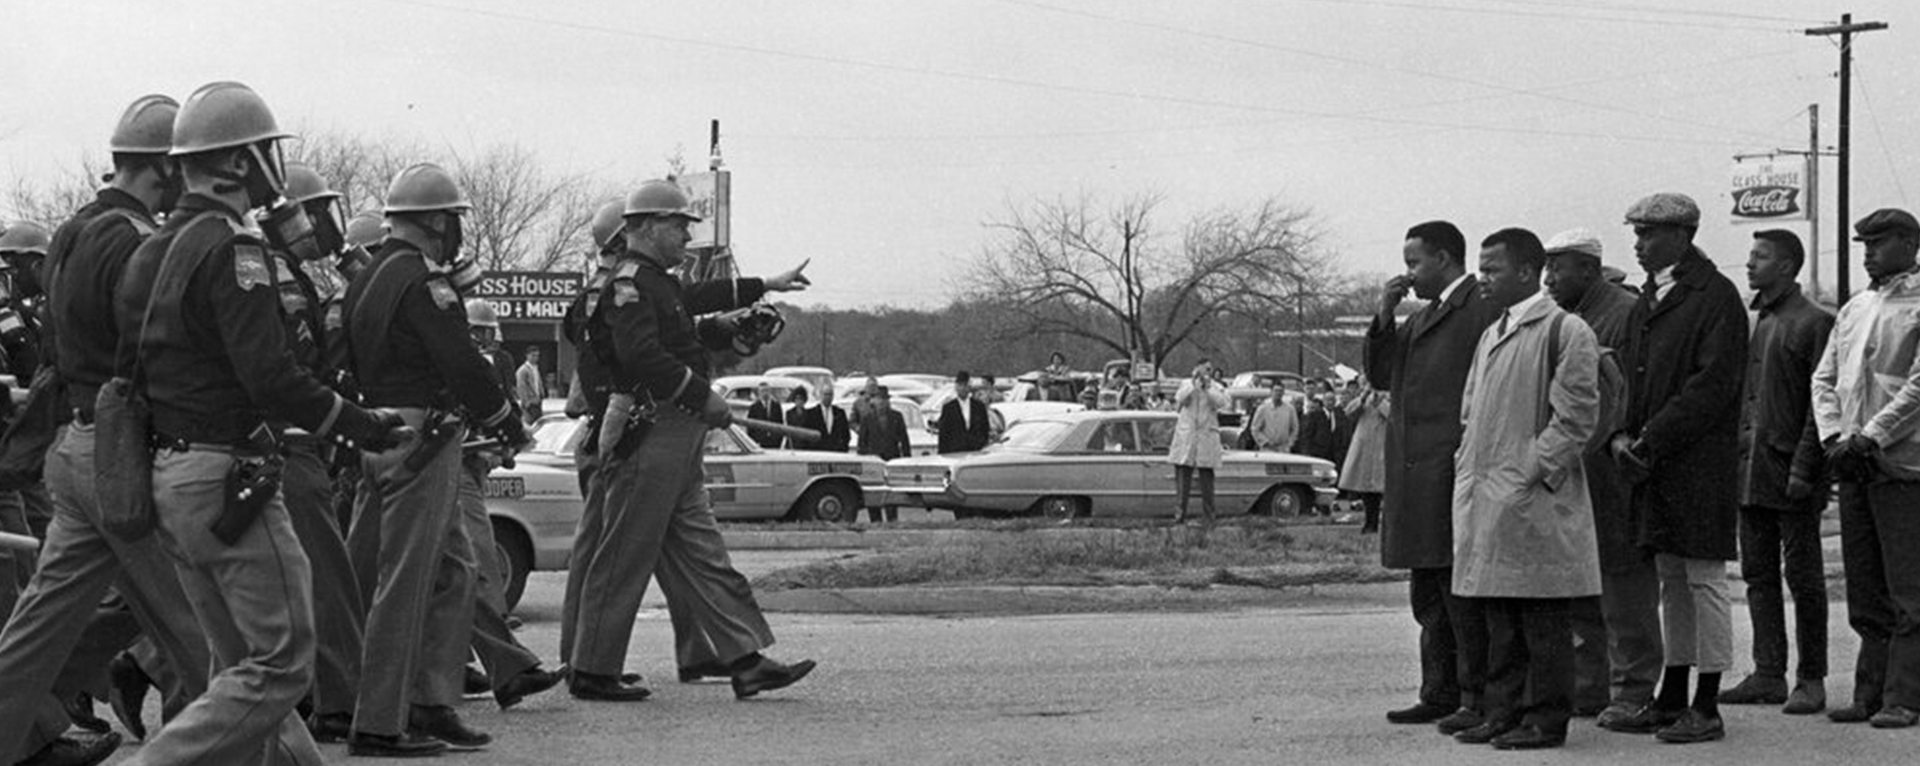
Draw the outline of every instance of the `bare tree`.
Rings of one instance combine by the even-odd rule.
[[[1199,215],[1188,221],[1171,241],[1155,233],[1155,214],[1162,198],[1150,194],[1133,197],[1101,211],[1091,199],[1038,201],[1023,209],[1011,205],[1004,219],[987,223],[995,237],[968,270],[969,298],[1004,301],[1015,317],[1002,334],[1058,333],[1095,342],[1117,353],[1158,364],[1230,313],[1279,312],[1324,286],[1329,264],[1315,252],[1317,237],[1308,212],[1271,198],[1245,210],[1224,209]]]
[[[6,220],[23,220],[38,224],[51,231],[70,218],[79,208],[92,201],[110,169],[102,160],[90,155],[83,155],[76,165],[63,167],[56,178],[48,182],[32,183],[23,177],[15,179],[11,188],[6,190]]]
[[[554,175],[543,169],[532,151],[518,145],[493,145],[475,154],[454,155],[454,172],[461,178],[473,206],[465,227],[466,240],[486,269],[537,268],[551,266],[564,256],[593,212],[583,189],[585,181],[581,176],[569,174]]]
[[[329,130],[301,131],[301,139],[289,144],[289,159],[309,165],[335,190],[341,192],[344,212],[349,217],[365,210],[379,210],[390,180],[406,167],[416,162],[429,160],[435,155],[416,139],[392,137],[372,138],[356,134]]]

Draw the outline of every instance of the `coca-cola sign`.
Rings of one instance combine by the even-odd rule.
[[[1736,162],[1730,183],[1731,215],[1734,222],[1753,222],[1806,217],[1806,207],[1811,204],[1802,201],[1806,188],[1806,163],[1804,158],[1796,156],[1756,158]]]
[[[1742,218],[1775,218],[1798,215],[1801,211],[1797,201],[1801,189],[1781,186],[1759,186],[1733,190],[1733,215]]]

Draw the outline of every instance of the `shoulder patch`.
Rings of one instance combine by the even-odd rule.
[[[640,292],[631,279],[620,279],[613,282],[614,296],[614,306],[623,307],[639,301],[641,297]]]
[[[448,310],[460,306],[460,300],[456,292],[444,278],[431,278],[426,283],[430,294],[438,307],[442,310]]]
[[[235,243],[233,247],[234,265],[237,284],[244,291],[249,291],[257,286],[273,284],[272,272],[267,261],[268,256],[264,248],[253,244]]]

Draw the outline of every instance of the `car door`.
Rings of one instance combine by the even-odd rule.
[[[1104,516],[1138,516],[1149,512],[1143,500],[1145,474],[1142,461],[1147,457],[1133,420],[1122,418],[1103,419],[1091,432],[1086,443],[1073,459],[1075,463],[1074,477],[1092,503],[1094,514]]]
[[[1177,506],[1176,481],[1173,466],[1167,461],[1176,424],[1174,416],[1137,420],[1143,446],[1141,505],[1148,510],[1147,515],[1172,516]]]
[[[767,516],[766,509],[770,502],[771,485],[766,456],[744,440],[735,428],[709,430],[705,447],[705,481],[716,516],[720,518],[761,518]]]

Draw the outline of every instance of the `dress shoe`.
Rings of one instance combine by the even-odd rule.
[[[1518,721],[1509,720],[1488,720],[1477,726],[1452,734],[1456,741],[1467,744],[1487,744],[1499,737],[1519,728]]]
[[[84,691],[66,701],[65,707],[72,724],[90,733],[103,734],[111,731],[111,724],[95,715],[93,698]]]
[[[1571,713],[1573,717],[1582,718],[1588,718],[1595,717],[1608,708],[1607,703],[1587,703],[1583,704],[1575,704],[1572,709]]]
[[[1879,712],[1879,706],[1856,702],[1846,707],[1840,708],[1828,712],[1829,719],[1836,723],[1857,723],[1868,722],[1873,716]]]
[[[1490,743],[1498,750],[1529,750],[1555,748],[1563,746],[1565,742],[1565,732],[1549,733],[1531,724],[1524,724],[1494,738]]]
[[[1611,703],[1596,716],[1595,724],[1600,727],[1610,729],[1621,722],[1631,718],[1640,710],[1640,706],[1618,703]]]
[[[1440,733],[1450,736],[1481,725],[1486,722],[1485,716],[1478,710],[1467,707],[1462,707],[1451,714],[1437,721],[1436,725]]]
[[[732,674],[726,666],[716,660],[689,666],[683,666],[678,669],[678,676],[679,682],[685,684],[698,682],[708,678],[730,678]]]
[[[642,674],[631,672],[623,672],[619,677],[621,683],[625,685],[638,685],[644,681]],[[563,662],[552,671],[557,676],[563,680],[570,678],[572,671],[570,665]]]
[[[471,665],[466,665],[464,669],[463,682],[463,694],[467,696],[477,696],[492,693],[492,686],[491,679],[481,670]]]
[[[1710,717],[1693,708],[1689,707],[1684,710],[1675,722],[1655,732],[1656,738],[1664,742],[1678,744],[1687,744],[1719,740],[1725,737],[1724,721],[1718,716]]]
[[[316,713],[307,719],[307,726],[312,737],[317,743],[336,743],[348,741],[351,735],[352,713]]]
[[[499,689],[494,692],[495,700],[502,710],[513,707],[525,697],[547,691],[561,682],[565,678],[558,673],[547,671],[538,666],[534,666],[517,674],[511,678]]]
[[[108,699],[111,709],[120,723],[135,739],[144,740],[146,729],[143,718],[144,698],[153,684],[130,654],[122,652],[111,661],[108,667],[109,684]]]
[[[1390,711],[1385,715],[1390,723],[1401,724],[1422,724],[1435,723],[1455,711],[1451,707],[1421,702],[1407,708]]]
[[[1773,676],[1764,676],[1756,673],[1748,676],[1735,686],[1719,692],[1717,699],[1718,703],[1735,705],[1756,704],[1778,705],[1786,702],[1789,695],[1788,685],[1783,677]]]
[[[468,727],[451,707],[443,706],[413,705],[410,710],[408,722],[408,732],[433,738],[444,742],[449,750],[462,751],[478,750],[491,744],[492,738],[488,734]]]
[[[90,734],[61,736],[24,760],[18,762],[18,766],[94,766],[101,763],[114,754],[122,741],[117,733],[108,732],[103,734]]]
[[[790,666],[763,656],[753,667],[732,675],[731,685],[737,699],[749,698],[761,692],[780,689],[799,681],[809,674],[817,665],[813,660],[803,660]]]
[[[1920,723],[1920,711],[1900,705],[1888,705],[1871,717],[1869,723],[1874,728],[1886,729],[1905,728],[1913,727],[1916,723]]]
[[[1782,709],[1783,713],[1791,715],[1809,715],[1822,711],[1826,706],[1826,696],[1823,680],[1804,680],[1795,686]]]
[[[1684,709],[1660,709],[1649,703],[1624,719],[1607,721],[1603,715],[1600,725],[1609,730],[1622,733],[1643,734],[1655,733],[1677,722],[1682,716]]]
[[[348,738],[348,751],[350,756],[365,757],[406,758],[439,756],[448,750],[447,744],[435,738],[408,733],[400,735],[377,735],[355,732]]]
[[[597,675],[574,670],[569,673],[569,693],[575,698],[590,701],[633,702],[645,700],[651,695],[650,690],[644,687],[626,684],[614,677]]]

